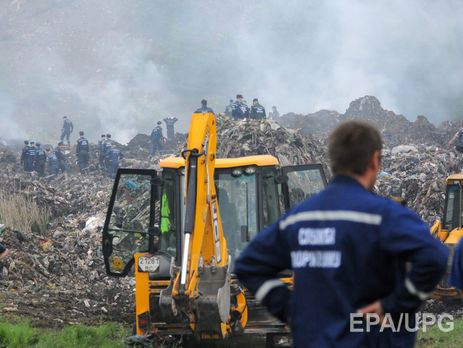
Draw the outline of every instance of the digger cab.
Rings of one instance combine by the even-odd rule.
[[[103,248],[107,274],[115,276],[126,276],[133,265],[133,254],[142,252],[157,253],[161,255],[157,271],[150,275],[150,279],[169,279],[170,263],[180,264],[183,227],[185,187],[184,188],[185,171],[183,158],[168,158],[161,161],[161,171],[146,169],[118,169],[103,231]],[[260,231],[275,221],[290,207],[308,198],[326,187],[327,183],[321,164],[315,164],[280,167],[277,159],[269,155],[261,155],[238,158],[216,159],[215,181],[223,230],[227,243],[228,251],[234,261],[252,238]]]
[[[184,233],[185,199],[185,160],[181,158],[169,158],[161,161],[161,171],[142,169],[118,169],[103,231],[103,251],[106,270],[109,275],[122,277],[134,271],[136,286],[136,302],[137,334],[142,335],[154,330],[159,337],[175,337],[192,334],[192,327],[172,314],[171,303],[162,302],[164,292],[168,291],[171,277],[182,263],[182,249]],[[327,185],[322,166],[318,164],[280,167],[277,158],[267,155],[227,159],[216,159],[214,176],[221,220],[231,266],[232,288],[231,294],[232,308],[240,314],[240,323],[236,329],[239,333],[265,335],[268,339],[274,335],[288,335],[288,328],[268,313],[265,308],[246,291],[246,299],[237,300],[241,291],[233,275],[233,263],[250,241],[257,233],[277,220],[287,209],[317,193]],[[281,277],[290,283],[291,271],[281,273]]]
[[[446,180],[446,190],[443,219],[435,222],[431,229],[431,233],[445,244],[449,249],[450,253],[447,270],[446,274],[438,286],[434,294],[434,298],[449,299],[462,299],[463,297],[461,291],[453,287],[448,287],[448,278],[451,267],[454,252],[457,244],[463,234],[463,194],[462,190],[463,180],[463,174],[456,174],[449,176]]]

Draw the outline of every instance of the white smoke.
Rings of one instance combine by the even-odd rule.
[[[183,2],[177,3],[155,0],[128,1],[118,0],[20,1],[0,0],[0,92],[9,112],[2,111],[2,124],[17,124],[13,130],[2,127],[2,136],[13,134],[22,138],[25,132],[53,140],[58,139],[63,115],[69,115],[78,131],[83,129],[91,138],[110,132],[116,140],[125,142],[138,132],[149,133],[157,121],[167,116],[178,116],[177,130],[187,131],[191,113],[203,98],[208,99],[210,106],[220,112],[237,93],[243,94],[249,103],[256,96],[268,110],[276,104],[282,113],[290,111],[307,114],[323,108],[343,112],[352,100],[365,95],[377,96],[384,107],[413,119],[419,114],[424,114],[435,123],[448,119],[460,117],[463,110],[463,50],[460,43],[463,32],[463,2],[454,0],[444,2],[422,1],[303,1],[254,0]]]

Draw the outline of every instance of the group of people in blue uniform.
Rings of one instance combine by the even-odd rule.
[[[231,98],[229,105],[226,106],[224,113],[227,116],[234,119],[245,119],[247,118],[259,120],[263,120],[267,118],[266,110],[259,102],[258,98],[253,98],[253,104],[249,107],[241,94],[237,94],[234,102]],[[214,113],[213,109],[207,105],[207,100],[203,99],[201,102],[201,107],[195,110],[195,113]],[[276,110],[276,106],[272,107]]]
[[[429,298],[446,270],[449,250],[431,235],[429,226],[413,211],[398,203],[376,195],[372,191],[380,169],[382,142],[379,130],[365,122],[353,120],[342,123],[333,131],[328,140],[328,156],[334,177],[324,190],[290,209],[273,224],[259,233],[249,244],[236,261],[235,272],[240,282],[274,315],[290,325],[294,347],[413,347],[416,337],[415,314],[423,301]],[[456,250],[462,255],[454,261],[453,284],[463,288],[463,243]],[[293,270],[294,280],[293,290],[279,278],[280,271]],[[372,326],[370,320],[374,315],[377,319]],[[360,324],[352,320],[360,315]],[[404,324],[406,317],[410,321]]]
[[[46,173],[46,165],[48,162],[48,175],[52,175],[56,176],[61,173],[64,173],[66,169],[66,156],[63,150],[64,145],[62,141],[58,142],[58,146],[54,149],[48,147],[43,151],[41,144],[26,140],[22,152],[20,161],[23,167],[26,172],[37,172],[39,177],[44,177]],[[101,170],[111,177],[115,177],[120,161],[123,157],[123,153],[119,150],[111,138],[111,134],[102,134],[98,144],[98,150],[96,154],[99,160],[99,166]],[[90,161],[90,144],[83,131],[80,130],[76,145],[76,155],[79,168],[81,174],[88,174]]]
[[[25,172],[37,172],[38,176],[41,177],[45,176],[46,170],[46,164],[48,160],[48,173],[57,175],[60,171],[65,172],[65,163],[66,159],[62,149],[63,143],[59,142],[57,147],[53,150],[46,148],[45,152],[42,148],[40,143],[32,141],[25,140],[21,155],[20,161],[23,166]]]
[[[236,99],[234,102],[231,98],[229,105],[227,105],[224,112],[226,116],[230,117],[234,119],[244,119],[248,118],[252,119],[261,120],[267,119],[266,109],[260,104],[258,98],[253,98],[253,104],[249,107],[241,94],[236,94]]]
[[[99,160],[99,165],[102,170],[107,172],[110,177],[114,178],[116,174],[119,167],[120,160],[124,157],[123,153],[118,149],[116,145],[111,138],[111,134],[102,134],[100,139],[98,142],[98,151],[97,155]]]

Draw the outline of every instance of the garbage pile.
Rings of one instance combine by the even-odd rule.
[[[102,257],[101,234],[113,181],[101,174],[96,165],[89,175],[84,176],[72,171],[53,178],[39,178],[23,171],[19,163],[19,154],[0,146],[0,191],[9,194],[20,194],[47,208],[49,216],[46,232],[34,232],[16,231],[7,226],[0,235],[0,241],[13,251],[13,256],[0,261],[0,301],[3,311],[23,315],[47,326],[74,323],[98,323],[101,318],[133,323],[133,278],[111,278],[106,275]],[[383,155],[381,172],[376,187],[376,193],[390,198],[399,195],[407,201],[407,205],[431,225],[437,217],[442,217],[446,176],[455,171],[460,171],[461,165],[453,149],[442,149],[438,132],[428,139],[404,136],[400,139],[411,142],[401,145],[392,145],[387,141]],[[269,154],[276,156],[282,165],[317,163],[327,164],[326,136],[304,134],[298,130],[286,128],[274,121],[232,120],[219,114],[217,118],[217,142],[219,158]],[[153,168],[154,162],[149,160],[150,149],[148,135],[139,134],[126,145],[120,145],[125,157],[120,166],[139,168]],[[351,117],[354,109],[358,111],[367,110],[372,119],[383,117],[384,113],[375,113],[378,106],[372,99],[366,99],[362,102],[355,103],[345,117]],[[175,138],[170,140],[163,156],[179,156],[186,145],[186,135],[176,134]],[[408,128],[415,127],[426,134],[434,132],[425,119],[420,119]],[[328,112],[324,125],[340,122],[342,116]],[[446,123],[446,132],[453,132],[458,124]],[[393,129],[386,121],[382,129]],[[406,126],[399,116],[398,124]]]
[[[456,132],[461,125],[461,121],[447,121],[437,127],[430,123],[426,117],[422,115],[417,116],[417,120],[413,122],[408,121],[403,115],[394,114],[394,112],[383,109],[378,99],[373,96],[365,96],[351,102],[344,114],[341,114],[335,111],[323,110],[307,115],[300,115],[292,113],[282,116],[281,120],[282,124],[288,127],[300,129],[303,134],[309,134],[321,136],[325,136],[339,123],[345,120],[356,119],[367,121],[375,125],[381,132],[384,138],[385,143],[392,146],[403,144],[423,143],[429,145],[433,145],[444,146]]]
[[[325,148],[324,141],[319,140],[312,136],[304,136],[300,131],[283,127],[278,123],[271,120],[263,121],[248,119],[238,121],[229,119],[221,115],[217,115],[217,138],[218,158],[237,157],[264,154],[269,154],[277,157],[281,165],[292,165],[314,163],[325,163]]]
[[[135,159],[144,160],[148,158],[151,152],[150,138],[149,135],[143,134],[140,133],[130,140],[126,146],[122,146],[121,149],[126,157],[130,159]],[[170,139],[166,139],[165,143],[163,143],[163,150],[164,156],[179,156],[179,149],[183,148],[187,140],[187,135],[179,133],[175,133],[174,137]]]
[[[16,162],[17,158],[16,154],[8,147],[4,145],[0,145],[0,162],[5,163],[12,163]]]
[[[4,194],[23,195],[36,202],[38,206],[47,208],[49,214],[46,232],[30,232],[16,231],[8,227],[2,230],[0,241],[12,251],[13,256],[0,261],[0,299],[3,311],[32,318],[35,324],[49,326],[73,323],[97,324],[100,319],[133,321],[132,305],[133,301],[133,280],[111,278],[106,275],[102,257],[101,234],[113,181],[95,174],[84,176],[69,174],[63,174],[51,182],[36,179],[28,173],[21,173],[18,168],[7,165],[7,169],[0,177],[0,189]]]
[[[445,181],[448,175],[452,174],[456,171],[460,171],[461,165],[454,152],[450,150],[443,150],[436,146],[414,145],[401,145],[393,148],[387,148],[383,150],[382,159],[382,170],[377,181],[376,190],[378,194],[389,198],[398,197],[405,199],[407,206],[413,210],[420,216],[431,226],[437,218],[441,218],[443,213],[445,197]]]

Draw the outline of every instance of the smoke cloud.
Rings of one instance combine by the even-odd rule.
[[[446,119],[460,118],[463,110],[463,47],[460,43],[463,32],[463,3],[459,1],[436,2],[432,1],[312,1],[242,0],[217,2],[213,0],[173,2],[157,0],[130,1],[126,0],[44,0],[40,1],[0,0],[0,104],[1,138],[33,138],[43,141],[58,140],[63,115],[70,116],[77,130],[84,130],[91,139],[109,131],[117,141],[126,142],[138,132],[149,133],[157,121],[168,116],[179,117],[178,130],[186,132],[191,114],[204,97],[216,111],[222,111],[230,98],[241,92],[249,102],[256,96],[268,110],[276,104],[282,113],[291,112],[307,114],[323,108],[344,112],[350,101],[364,95],[377,96],[384,107],[413,119],[422,113],[436,124]]]

